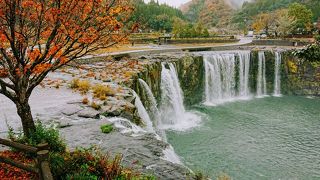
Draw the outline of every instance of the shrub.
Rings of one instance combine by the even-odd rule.
[[[37,146],[38,144],[45,143],[43,142],[48,143],[51,152],[64,152],[66,148],[66,145],[64,141],[60,138],[59,131],[52,126],[48,127],[44,126],[40,121],[37,121],[35,125],[36,127],[36,131],[28,138],[22,133],[21,132],[15,135],[13,133],[12,128],[9,132],[9,139],[16,142],[29,145],[32,146]]]
[[[77,78],[73,79],[70,83],[70,88],[80,91],[83,94],[85,94],[90,90],[91,86],[89,81],[87,80],[80,80]]]
[[[216,180],[231,180],[231,177],[224,173],[222,174],[216,178],[218,179]]]
[[[295,50],[293,53],[293,55],[298,57],[309,62],[320,62],[320,43],[319,41],[317,42],[309,45],[305,48],[300,50]]]
[[[207,177],[209,176],[200,171],[195,171],[197,172],[192,173],[194,172],[187,173],[187,178],[185,179],[192,180],[207,180],[211,178]]]
[[[77,89],[79,86],[79,81],[81,81],[77,78],[73,79],[72,79],[70,83],[70,88],[75,89]]]
[[[92,108],[96,110],[100,110],[101,108],[102,107],[94,102],[92,102],[91,105]]]
[[[112,132],[113,128],[113,126],[109,124],[105,124],[107,125],[102,125],[100,128],[103,133],[107,134],[111,132]]]
[[[156,178],[149,176],[145,176],[135,172],[130,169],[127,169],[121,166],[122,156],[116,156],[113,160],[107,155],[103,155],[99,149],[93,147],[88,149],[78,149],[73,152],[67,152],[63,154],[52,154],[50,160],[51,168],[55,179],[83,179],[85,180],[102,179],[135,180],[152,180]]]
[[[111,86],[98,84],[94,86],[93,89],[93,94],[95,98],[100,98],[98,99],[105,98],[107,96],[113,96],[117,93],[110,87]]]
[[[66,151],[66,144],[60,139],[58,131],[52,127],[47,128],[38,121],[36,124],[36,132],[32,134],[28,140],[22,133],[16,134],[13,133],[13,129],[9,127],[9,138],[13,141],[34,146],[44,141],[48,143],[50,148],[49,160],[50,166],[54,179],[63,180],[69,179],[80,180],[114,179],[121,180],[153,180],[156,178],[152,176],[145,176],[130,169],[124,168],[121,164],[123,156],[119,155],[112,159],[108,155],[104,155],[100,150],[94,147],[87,149],[77,149],[72,152]],[[8,173],[14,174],[20,177],[26,177],[26,179],[32,179],[33,174],[28,174],[18,171],[15,169],[7,168]],[[5,157],[12,156],[18,158],[24,162],[30,163],[33,160],[25,159],[22,152],[13,152]],[[105,127],[109,128],[113,129],[111,125]],[[15,177],[14,175],[9,177]]]
[[[78,87],[79,85],[78,89],[81,93],[85,94],[90,90],[90,86],[91,86],[89,82],[90,81],[84,80],[83,81],[79,81]]]
[[[317,35],[314,37],[317,42],[320,42],[320,35]]]
[[[84,104],[88,104],[89,102],[88,98],[86,96],[84,99],[83,97],[82,103]]]

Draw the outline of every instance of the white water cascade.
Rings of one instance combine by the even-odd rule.
[[[265,56],[264,52],[260,51],[258,54],[258,68],[257,85],[257,97],[259,98],[263,97],[267,95],[266,78],[266,69]]]
[[[182,131],[186,130],[197,125],[201,118],[195,114],[186,111],[183,102],[183,93],[181,89],[177,73],[175,67],[172,63],[168,63],[168,69],[164,63],[162,64],[161,81],[161,89],[162,95],[161,108],[160,106],[161,112],[161,122],[160,127],[163,129],[170,129]]]
[[[154,123],[154,128],[153,129],[157,132],[155,133],[159,134],[162,139],[162,140],[167,141],[166,135],[164,131],[158,128],[159,126],[160,121],[161,123],[161,118],[160,111],[159,111],[156,99],[154,96],[150,87],[143,79],[139,79],[139,82],[141,86],[142,86],[146,93],[148,102],[150,103],[150,111],[151,111]]]
[[[145,129],[149,132],[151,133],[155,133],[155,131],[153,127],[153,124],[149,115],[142,102],[141,101],[140,97],[139,97],[135,91],[132,91],[132,92],[136,99],[135,100],[135,105],[138,111],[138,113],[141,118],[145,124],[146,125]]]
[[[281,52],[275,52],[275,67],[274,84],[274,93],[273,95],[277,97],[280,97],[281,95],[281,63],[282,59]]]
[[[246,98],[250,95],[249,80],[250,61],[250,52],[240,52],[238,53],[239,57],[239,96],[245,98]]]
[[[250,97],[249,80],[250,58],[250,51],[240,51],[235,53],[229,52],[219,52],[212,54],[206,55],[204,56],[205,74],[205,104],[210,105],[216,105],[221,104],[239,99],[246,99]],[[239,76],[238,89],[236,89],[236,69],[237,55],[239,58]]]
[[[148,102],[150,103],[150,108],[152,115],[154,118],[157,124],[159,122],[161,117],[160,118],[160,113],[158,107],[156,99],[153,94],[152,91],[149,86],[143,79],[139,79],[139,82],[141,86],[142,86],[146,93]]]

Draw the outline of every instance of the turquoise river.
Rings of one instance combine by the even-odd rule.
[[[198,169],[207,174],[214,179],[218,176],[225,173],[233,179],[240,180],[281,180],[307,180],[320,179],[320,100],[303,97],[286,96],[282,97],[276,97],[256,98],[245,101],[232,102],[217,106],[207,106],[201,105],[193,106],[191,110],[202,113],[202,122],[200,126],[184,132],[168,131],[168,142],[173,145],[177,154],[181,157],[183,162],[189,167],[194,170]]]

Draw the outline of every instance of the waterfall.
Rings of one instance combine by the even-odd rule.
[[[195,126],[201,120],[198,116],[192,113],[186,111],[183,102],[183,94],[175,67],[172,63],[168,63],[168,67],[167,69],[165,63],[162,63],[161,80],[161,90],[162,94],[161,109],[161,128],[166,129],[181,130],[185,130]]]
[[[239,82],[240,80],[239,84],[240,88],[239,89],[239,96],[244,98],[248,97],[250,93],[249,84],[249,79],[250,61],[250,52],[239,52]]]
[[[130,121],[124,118],[114,117],[112,118],[108,118],[108,121],[112,122],[117,129],[119,129],[122,134],[131,134],[131,136],[138,136],[142,135],[146,133],[147,132],[140,127],[136,125]]]
[[[138,113],[141,118],[145,124],[146,126],[146,130],[151,133],[155,133],[151,119],[140,98],[135,91],[132,91],[133,94],[136,99],[135,100],[135,105],[138,111]]]
[[[233,97],[235,96],[235,56],[232,54],[216,54],[212,56],[208,56],[205,61],[206,81],[206,102],[210,103],[214,102],[218,104],[229,100]]]
[[[161,121],[161,117],[160,112],[157,106],[157,102],[156,99],[153,94],[151,89],[147,83],[142,79],[139,79],[139,82],[141,86],[142,86],[146,93],[148,102],[150,103],[150,108],[154,123],[154,128],[157,133],[157,135],[158,133],[165,142],[167,140],[166,135],[164,131],[160,129],[158,129],[159,125],[159,124]]]
[[[257,97],[262,97],[266,96],[267,92],[266,83],[266,70],[265,55],[262,51],[258,53],[258,68],[257,85]]]
[[[275,52],[275,67],[274,84],[274,94],[272,95],[280,97],[281,95],[281,60],[282,62],[281,52]]]
[[[185,109],[183,104],[183,100],[182,91],[180,87],[180,84],[178,80],[176,71],[173,64],[169,62],[169,69],[166,68],[164,64],[162,64],[161,81],[162,98],[162,103],[166,104],[171,105],[170,109],[165,111],[172,115],[172,117],[178,117],[185,113]],[[179,118],[171,118],[167,121],[174,120],[166,123],[172,124],[177,123],[178,119]]]
[[[205,104],[210,105],[215,105],[220,104],[231,101],[244,98],[248,98],[250,94],[249,83],[250,54],[248,50],[235,53],[227,52],[220,52],[204,56],[205,76]],[[239,85],[238,89],[236,89],[236,56],[239,56]]]
[[[161,119],[160,118],[160,114],[157,106],[157,102],[156,99],[153,94],[152,91],[149,86],[143,79],[139,79],[139,82],[141,86],[142,86],[146,93],[148,102],[150,103],[150,109],[153,117],[157,120]]]

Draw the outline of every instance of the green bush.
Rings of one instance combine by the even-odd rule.
[[[109,124],[105,124],[107,125],[102,125],[100,128],[102,132],[107,134],[113,131],[113,126]]]
[[[306,47],[306,48],[298,50],[295,50],[293,53],[293,55],[306,61],[311,62],[320,62],[320,42],[316,42],[316,43],[311,44]]]
[[[28,138],[21,132],[17,134],[13,133],[12,129],[9,130],[9,139],[16,142],[29,145],[32,146],[36,146],[39,144],[44,143],[48,143],[49,148],[51,152],[64,152],[66,148],[66,145],[63,139],[60,138],[59,131],[52,126],[48,127],[44,125],[39,121],[37,121],[35,125],[36,127],[36,131]]]
[[[142,175],[133,171],[129,169],[124,168],[121,164],[122,160],[122,156],[117,155],[114,159],[110,159],[109,155],[105,155],[98,149],[93,147],[88,149],[78,149],[73,152],[68,152],[61,154],[55,153],[50,155],[50,160],[51,168],[54,178],[63,180],[68,179],[72,179],[79,180],[77,179],[90,180],[102,179],[131,180],[152,180],[156,179],[152,176],[148,176]]]

